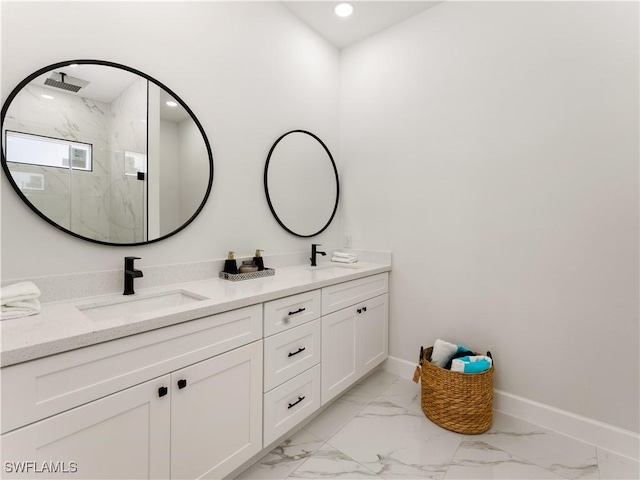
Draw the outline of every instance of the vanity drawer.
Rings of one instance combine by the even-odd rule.
[[[320,290],[311,291],[283,298],[268,302],[264,304],[264,333],[265,337],[278,333],[320,317],[321,294]]]
[[[320,364],[295,377],[282,385],[272,390],[264,395],[264,430],[263,443],[265,447],[313,413],[320,407]]]
[[[262,335],[262,305],[247,307],[79,349],[7,367],[2,369],[2,409],[12,415],[2,415],[1,429],[3,433],[94,400],[260,339]]]
[[[266,392],[310,368],[320,362],[321,328],[321,319],[317,319],[273,336],[264,339],[264,391]]]
[[[322,315],[326,315],[336,311],[353,305],[388,292],[388,273],[383,273],[367,277],[326,287],[322,289]]]

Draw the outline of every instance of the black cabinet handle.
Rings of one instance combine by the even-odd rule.
[[[367,307],[365,306],[363,307],[362,308],[363,312],[366,312],[367,311]]]
[[[290,315],[294,315],[305,311],[307,309],[303,307],[302,307],[297,310],[292,312],[291,311],[287,314]]]
[[[297,401],[296,401],[293,403],[289,403],[288,405],[288,409],[290,409],[305,399],[305,396],[299,396]]]
[[[158,396],[161,397],[162,397],[168,394],[168,388],[163,386],[158,389]]]
[[[305,348],[307,347],[301,347],[295,352],[290,352],[288,353],[288,357],[291,357],[300,353],[307,349]]]
[[[360,314],[362,313],[362,309],[357,309],[357,313]]]
[[[179,379],[177,383],[179,389],[182,389],[186,387],[187,385],[187,380],[183,379]]]

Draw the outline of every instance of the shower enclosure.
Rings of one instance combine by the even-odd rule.
[[[11,101],[2,124],[5,168],[20,194],[38,214],[62,229],[89,240],[114,244],[137,244],[161,238],[180,229],[198,212],[209,190],[212,173],[207,144],[199,127],[187,111],[171,94],[149,79],[127,70],[102,65],[86,64],[76,76],[87,75],[87,80],[51,71],[24,85]]]

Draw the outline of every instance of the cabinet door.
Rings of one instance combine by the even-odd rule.
[[[356,311],[360,312],[357,316],[357,363],[361,369],[358,376],[362,376],[384,361],[388,356],[388,295],[386,294],[368,300],[358,307]]]
[[[258,341],[172,373],[171,450],[171,477],[176,479],[221,478],[228,474],[262,449],[262,341]]]
[[[160,397],[160,388],[169,386],[170,376],[161,377],[92,402],[6,434],[2,435],[2,456],[3,478],[35,478],[116,479],[169,479],[170,437],[170,396],[166,394]],[[24,475],[14,474],[7,470],[22,470]]]
[[[322,383],[322,406],[350,386],[359,377],[356,355],[356,320],[357,316],[356,309],[352,307],[341,310],[326,316],[322,317]]]

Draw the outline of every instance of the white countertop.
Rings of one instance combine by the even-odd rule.
[[[1,340],[0,345],[0,366],[3,367],[176,324],[215,314],[376,274],[391,271],[391,265],[358,262],[353,268],[312,268],[307,265],[277,269],[274,276],[235,282],[217,278],[136,290],[136,295],[128,296],[127,300],[165,292],[181,290],[207,298],[199,301],[147,312],[95,321],[80,311],[77,307],[94,303],[117,302],[123,299],[122,294],[112,294],[60,302],[44,303],[40,314],[22,318],[0,321]]]

